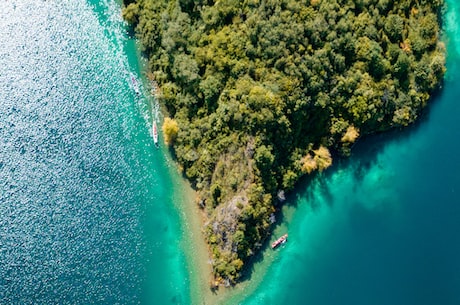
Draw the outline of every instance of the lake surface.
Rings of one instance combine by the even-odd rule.
[[[4,2],[0,11],[0,276],[0,304],[187,304],[190,297],[186,261],[181,249],[182,230],[177,210],[172,203],[175,199],[174,182],[169,173],[171,167],[161,150],[155,148],[150,132],[151,116],[148,100],[134,93],[130,73],[140,80],[138,63],[133,42],[127,38],[118,5],[112,1],[38,1],[21,0]]]
[[[131,73],[141,82],[142,62],[138,62],[134,41],[127,37],[117,4],[112,1],[44,1],[16,0],[3,3],[0,17],[0,304],[179,304],[200,303],[191,288],[190,261],[184,242],[187,236],[180,209],[181,191],[174,168],[163,150],[154,148],[150,127],[152,117],[150,101],[146,96],[134,94]],[[460,36],[459,29],[460,5],[452,0],[448,0],[448,11],[445,18],[448,70],[443,90],[433,101],[429,110],[416,126],[363,140],[356,145],[351,159],[339,161],[327,172],[301,184],[283,209],[284,221],[275,231],[275,236],[289,232],[289,243],[276,251],[268,250],[263,253],[264,261],[256,263],[250,284],[244,284],[229,295],[228,304],[260,304],[447,305],[460,304],[460,127]]]

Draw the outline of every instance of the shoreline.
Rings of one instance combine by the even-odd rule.
[[[202,230],[205,219],[203,212],[196,203],[197,193],[180,171],[179,165],[173,158],[168,146],[164,144],[162,132],[159,132],[160,149],[168,168],[170,177],[173,182],[175,193],[172,197],[174,207],[179,214],[181,231],[180,247],[185,258],[189,277],[189,293],[191,304],[202,304],[206,305],[223,304],[238,304],[248,296],[251,292],[255,291],[278,254],[270,252],[267,247],[259,252],[260,259],[252,263],[249,278],[229,287],[219,286],[217,290],[212,290],[210,285],[213,279],[212,269],[209,261],[211,258],[208,244],[207,244]],[[149,119],[146,123],[151,127],[151,121],[154,117],[153,111],[160,89],[153,83],[144,59],[136,46],[138,75],[144,89],[142,93],[145,98],[146,107],[149,111]],[[163,119],[167,114],[166,110],[159,104],[158,113],[160,117],[158,123],[160,127]],[[278,231],[280,227],[285,227],[285,221],[276,225],[274,232]]]
[[[208,244],[207,244],[202,230],[205,219],[203,212],[196,203],[197,193],[186,178],[181,174],[179,165],[173,158],[168,146],[164,144],[162,132],[159,133],[160,150],[164,157],[174,188],[175,193],[172,197],[174,207],[179,214],[181,231],[180,249],[185,257],[189,279],[189,291],[191,304],[204,304],[208,305],[221,304],[232,304],[241,302],[247,295],[255,290],[275,258],[276,254],[263,250],[259,253],[261,260],[252,263],[249,279],[245,279],[234,286],[229,287],[219,286],[217,290],[212,290],[210,285],[213,279],[212,269],[209,261],[211,257]],[[161,90],[151,76],[145,59],[142,55],[136,43],[133,43],[137,58],[135,66],[139,80],[143,85],[142,94],[145,98],[145,105],[148,109],[149,119],[146,123],[150,126],[154,117],[153,110],[158,103],[159,124],[160,130],[163,119],[167,114],[166,109],[159,103],[156,96]],[[283,224],[277,224],[276,228]]]
[[[205,241],[204,235],[202,230],[204,223],[204,219],[203,212],[195,201],[197,194],[190,184],[181,174],[178,165],[172,158],[167,147],[163,144],[162,151],[165,155],[169,166],[170,174],[177,188],[178,195],[174,199],[174,203],[177,210],[180,214],[182,231],[182,237],[181,248],[183,249],[187,264],[190,283],[190,296],[191,304],[204,304],[208,305],[221,304],[238,304],[242,301],[249,295],[254,292],[266,276],[274,262],[281,255],[280,251],[271,251],[269,244],[257,255],[261,256],[252,263],[251,270],[248,277],[234,286],[226,287],[220,286],[214,291],[210,288],[210,284],[213,279],[211,264],[209,263],[210,257],[209,247]],[[295,208],[290,206],[286,206],[282,208],[282,213],[285,214],[285,219],[276,225],[274,232],[279,235],[283,232],[287,232],[290,220],[292,220]]]
[[[258,253],[256,259],[251,264],[249,274],[245,274],[242,281],[238,282],[235,286],[225,287],[220,285],[216,290],[212,290],[210,285],[214,278],[210,262],[211,257],[209,247],[205,240],[203,230],[205,219],[204,213],[196,203],[197,193],[180,171],[180,166],[173,158],[168,146],[164,144],[162,132],[159,133],[160,150],[166,162],[170,177],[173,182],[175,193],[172,197],[174,207],[178,213],[180,219],[181,235],[180,248],[183,252],[189,278],[189,295],[191,304],[213,305],[218,304],[239,304],[252,293],[256,290],[277,258],[280,252],[272,252],[269,244]],[[159,127],[167,113],[166,109],[159,104],[156,95],[161,90],[153,79],[149,77],[149,72],[138,49],[136,48],[140,81],[143,83],[145,89],[142,93],[146,99],[145,100],[150,115],[148,123],[150,127],[154,106],[158,104],[158,113],[161,117],[158,121]],[[275,225],[272,238],[288,231],[289,223],[296,209],[288,205],[283,205],[281,212],[284,216],[284,220]]]
[[[187,269],[189,275],[190,287],[189,286],[191,304],[216,304],[221,303],[226,295],[221,287],[217,293],[212,292],[209,285],[212,278],[212,270],[209,261],[210,257],[209,253],[209,249],[205,241],[202,229],[204,220],[203,213],[195,202],[196,192],[182,175],[178,165],[173,159],[168,147],[164,144],[162,132],[159,132],[160,149],[167,164],[169,171],[169,175],[175,187],[174,189],[176,193],[172,196],[173,200],[173,204],[179,215],[181,221],[180,226],[182,230],[181,243],[181,249],[186,259]],[[156,95],[159,89],[152,81],[145,59],[140,52],[135,39],[133,39],[137,58],[136,65],[139,80],[143,85],[144,89],[141,94],[145,97],[146,106],[149,111],[149,118],[148,125],[151,126],[151,122],[154,105],[157,101]],[[159,104],[159,114],[161,118],[158,122],[161,130],[162,119],[166,116],[165,109]]]
[[[203,212],[195,202],[197,194],[190,184],[181,174],[178,165],[173,159],[166,146],[163,144],[162,149],[169,166],[170,175],[176,187],[177,195],[174,199],[174,205],[180,215],[182,232],[182,236],[181,247],[185,256],[187,265],[190,283],[190,296],[191,304],[222,304],[232,296],[239,291],[239,285],[247,286],[247,282],[239,283],[237,287],[226,288],[221,286],[215,291],[211,290],[210,284],[213,279],[211,264],[209,263],[210,257],[209,248],[207,244],[202,230],[204,223],[204,219]]]

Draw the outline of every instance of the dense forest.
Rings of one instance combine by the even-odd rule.
[[[210,247],[215,283],[231,285],[239,280],[245,265],[267,239],[274,219],[273,214],[284,199],[284,193],[292,189],[301,176],[322,171],[332,164],[334,156],[348,155],[354,142],[361,136],[411,124],[420,114],[433,92],[440,86],[445,70],[445,47],[439,40],[443,0],[160,0],[127,0],[123,9],[123,15],[140,41],[154,78],[159,87],[157,95],[169,116],[162,125],[165,138],[184,174],[193,184],[199,195],[197,202],[206,213],[205,234]]]

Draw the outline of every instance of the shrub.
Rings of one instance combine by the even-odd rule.
[[[173,119],[166,117],[164,121],[162,128],[162,129],[164,136],[164,141],[166,145],[173,145],[175,140],[176,140],[179,129],[178,123]]]

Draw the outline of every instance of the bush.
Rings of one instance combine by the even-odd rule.
[[[163,124],[162,129],[164,136],[164,141],[166,145],[173,145],[175,140],[176,140],[179,130],[179,128],[178,124],[175,120],[168,117],[166,117]]]
[[[352,126],[349,126],[344,134],[341,139],[341,142],[346,143],[354,143],[359,136],[359,131],[356,127]]]
[[[315,154],[314,160],[316,163],[319,171],[322,171],[332,165],[332,158],[330,152],[326,147],[321,145],[318,149],[313,151]]]

